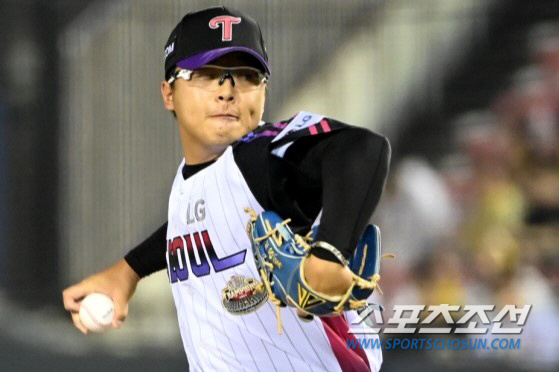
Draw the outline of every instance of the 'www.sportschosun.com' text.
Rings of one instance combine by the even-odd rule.
[[[349,349],[382,349],[386,350],[393,349],[416,349],[420,350],[439,349],[451,349],[455,350],[464,349],[491,349],[495,350],[506,349],[520,349],[520,338],[496,338],[491,340],[479,338],[460,339],[456,338],[452,339],[432,338],[388,338],[384,339],[374,338],[367,338],[363,339],[346,339],[346,347]]]

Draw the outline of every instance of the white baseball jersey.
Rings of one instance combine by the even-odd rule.
[[[260,280],[253,258],[251,244],[245,229],[250,216],[243,210],[248,207],[259,213],[264,210],[255,198],[234,159],[233,150],[230,146],[217,161],[185,180],[182,173],[184,162],[179,166],[170,196],[169,205],[167,239],[168,244],[167,257],[168,271],[177,312],[181,335],[191,371],[341,371],[339,359],[356,352],[338,344],[337,349],[332,345],[331,334],[332,330],[317,316],[310,323],[299,320],[293,308],[281,308],[283,334],[278,334],[275,306],[268,301],[253,313],[242,315],[233,315],[226,311],[222,303],[222,290],[233,275],[239,275]],[[366,352],[369,365],[372,371],[378,370],[382,361],[381,350],[360,350]]]

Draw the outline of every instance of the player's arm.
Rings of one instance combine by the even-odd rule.
[[[157,229],[154,233],[143,242],[127,253],[124,259],[140,278],[142,278],[165,268],[166,268],[166,241],[167,221],[162,226]]]
[[[124,257],[108,268],[87,278],[63,291],[63,300],[65,309],[71,313],[72,319],[76,327],[86,335],[87,331],[79,319],[80,302],[87,295],[94,292],[104,293],[113,299],[115,310],[113,321],[113,327],[119,327],[126,318],[128,311],[128,303],[133,294],[140,279],[165,267],[166,230],[167,222],[148,238],[132,250]]]
[[[390,146],[386,138],[363,128],[349,127],[320,138],[306,137],[298,139],[286,152],[285,159],[296,166],[301,171],[320,184],[322,208],[322,215],[316,240],[326,242],[339,249],[347,259],[351,256],[380,199],[388,173],[390,156]],[[336,259],[326,250],[313,250],[311,256],[305,263],[305,271],[308,283],[316,290],[332,294],[343,294],[351,283],[351,274],[347,268],[340,265]]]

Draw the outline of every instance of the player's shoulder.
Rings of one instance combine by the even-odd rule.
[[[236,145],[252,142],[256,140],[265,140],[269,141],[275,137],[280,131],[285,122],[283,121],[273,123],[271,122],[261,122],[258,127],[244,136],[239,139],[235,144]]]
[[[323,115],[302,111],[285,120],[281,120],[273,123],[268,122],[266,123],[262,122],[256,129],[250,132],[237,141],[237,144],[247,143],[259,140],[265,142],[277,142],[296,137],[317,135],[332,132],[346,127],[350,127],[350,125],[334,119],[325,116]]]

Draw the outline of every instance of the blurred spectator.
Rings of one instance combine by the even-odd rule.
[[[528,37],[531,64],[517,72],[513,78],[513,84],[505,95],[500,100],[496,108],[505,125],[514,132],[518,142],[522,147],[522,156],[519,169],[519,183],[523,188],[529,205],[528,220],[556,219],[559,215],[559,21],[539,24],[532,29]]]
[[[383,233],[383,246],[385,251],[395,253],[397,257],[395,264],[407,266],[412,263],[420,260],[427,253],[433,249],[437,241],[453,230],[456,217],[450,196],[440,175],[428,162],[420,158],[406,158],[395,167],[375,219],[382,229]]]
[[[509,153],[513,152],[507,132],[498,126],[497,118],[489,112],[472,112],[464,115],[456,123],[456,137],[458,150],[470,165],[469,179],[465,181],[468,187],[462,189],[470,194],[469,203],[463,206],[461,213],[463,218],[458,229],[459,237],[464,248],[474,255],[479,253],[483,253],[487,240],[495,240],[503,235],[502,230],[514,232],[521,226],[524,217],[525,201],[521,190],[515,182],[510,171],[511,167]]]
[[[532,59],[543,71],[549,84],[554,88],[553,91],[557,99],[559,92],[559,20],[552,22],[546,22],[536,25],[530,32],[528,41]]]
[[[392,304],[412,303],[429,305],[436,304],[494,304],[497,312],[509,303],[521,307],[530,303],[532,309],[521,335],[521,349],[498,352],[480,351],[481,356],[510,362],[514,366],[532,370],[553,369],[559,364],[559,221],[559,22],[538,25],[529,34],[530,64],[514,73],[511,83],[494,102],[487,102],[487,107],[464,113],[453,121],[454,140],[452,152],[443,157],[439,171],[421,159],[408,158],[393,166],[394,170],[377,217],[383,232],[383,250],[398,253],[396,261],[383,265],[383,288],[391,291],[387,299]],[[482,337],[499,338],[504,335],[488,333]]]
[[[410,303],[415,304],[425,303],[421,289],[423,282],[416,280],[415,267],[422,264],[430,266],[429,260],[438,258],[437,254],[433,253],[440,240],[452,233],[457,218],[452,201],[444,182],[440,175],[428,162],[421,158],[410,157],[403,160],[395,166],[389,179],[383,198],[375,215],[375,222],[381,227],[383,252],[395,253],[395,259],[384,263],[381,270],[383,291],[388,294],[381,302],[390,310],[394,304]],[[391,317],[390,311],[384,316]]]

